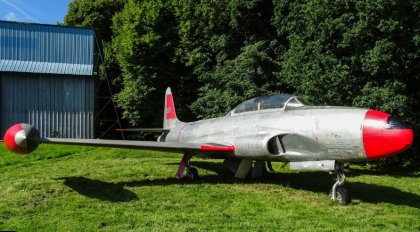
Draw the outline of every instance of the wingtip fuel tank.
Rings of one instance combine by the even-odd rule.
[[[9,128],[5,134],[4,139],[4,143],[7,149],[16,154],[28,154],[36,150],[40,143],[40,135],[37,129],[31,125],[23,123],[17,124]]]

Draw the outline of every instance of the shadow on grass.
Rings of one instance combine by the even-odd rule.
[[[371,169],[355,169],[345,170],[346,174],[346,175],[351,176],[370,175],[381,176],[388,176],[397,178],[406,177],[420,177],[420,172],[417,171],[419,170],[407,169],[395,169],[397,168],[386,170],[382,168],[373,169],[375,168]]]
[[[66,180],[65,184],[79,193],[88,197],[117,202],[134,200],[139,199],[134,193],[124,188],[124,186],[134,187],[151,186],[164,186],[176,184],[186,185],[195,184],[217,184],[221,183],[232,184],[242,184],[255,183],[276,184],[292,188],[298,190],[302,190],[326,194],[332,187],[335,182],[335,175],[330,175],[325,172],[276,173],[269,173],[263,178],[259,178],[251,180],[243,180],[234,178],[232,173],[220,163],[204,162],[196,162],[191,163],[193,166],[216,172],[219,175],[210,175],[200,176],[200,180],[195,182],[186,179],[172,178],[126,182],[122,182],[114,184],[86,178],[82,177],[73,177],[61,178]],[[404,205],[416,208],[420,208],[420,196],[412,193],[404,192],[393,187],[362,183],[363,182],[346,182],[345,187],[353,199],[358,199],[364,202],[377,204],[382,202],[397,205]],[[352,170],[351,176],[369,174],[380,175],[373,171],[366,172],[365,170]]]
[[[393,187],[373,184],[369,184],[358,182],[347,181],[344,186],[349,193],[352,199],[357,199],[363,202],[376,204],[379,203],[388,203],[396,205],[403,205],[416,208],[420,208],[420,196],[412,193],[402,191]],[[285,181],[288,187],[299,190],[303,190],[326,194],[332,187],[335,182],[334,176],[324,172],[303,172],[299,173],[270,173],[268,177],[271,181],[267,180],[262,182],[277,183],[281,185],[285,185]]]
[[[64,184],[74,190],[80,194],[90,198],[95,198],[101,200],[113,202],[124,202],[134,200],[139,200],[136,194],[126,189],[124,189],[124,185],[117,183],[118,184],[109,183],[97,180],[93,180],[88,178],[82,177],[66,177],[64,178],[60,178],[61,180],[65,180]]]

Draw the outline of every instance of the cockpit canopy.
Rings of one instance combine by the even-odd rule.
[[[242,103],[235,108],[232,112],[232,114],[236,114],[249,112],[270,111],[274,111],[282,109],[287,110],[294,108],[301,107],[308,105],[310,106],[311,104],[300,98],[292,95],[284,94],[278,94],[280,95],[263,96],[252,99]]]

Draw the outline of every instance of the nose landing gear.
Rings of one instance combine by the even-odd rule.
[[[344,174],[344,166],[343,164],[339,164],[336,166],[336,170],[332,171],[330,171],[330,174],[336,174],[337,176],[337,181],[329,192],[328,196],[333,200],[335,200],[339,201],[344,205],[348,205],[351,201],[350,195],[348,193],[342,186],[344,185],[346,178]]]

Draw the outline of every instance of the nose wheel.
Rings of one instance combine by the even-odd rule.
[[[350,195],[348,193],[342,186],[344,185],[346,178],[344,174],[344,169],[342,164],[338,166],[338,170],[335,171],[330,174],[337,174],[337,181],[329,192],[328,196],[333,200],[339,201],[344,205],[348,205],[351,201]]]
[[[331,189],[329,192],[329,197],[333,200],[339,201],[344,205],[348,205],[351,201],[350,196],[345,188],[344,188],[340,186],[336,189],[336,195],[334,200],[333,194],[333,190]]]

